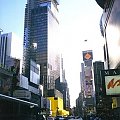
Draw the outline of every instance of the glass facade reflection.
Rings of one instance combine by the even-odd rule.
[[[120,6],[120,0],[111,0],[107,2],[106,3],[103,14],[101,20],[101,30],[103,33],[104,38],[105,38],[104,52],[105,64],[106,62],[105,66],[105,69],[120,69],[120,53],[119,55],[120,47],[120,9],[119,4]],[[113,100],[112,106],[114,113],[119,115],[120,117],[120,97],[112,97]],[[115,103],[114,101],[115,99],[116,101]],[[107,101],[109,104],[108,100]]]
[[[60,75],[60,68],[59,64],[60,64],[59,60],[58,47],[58,36],[59,30],[58,32],[59,27],[59,23],[57,17],[58,11],[58,7],[57,9],[58,2],[55,0],[52,1],[48,0],[28,0],[25,11],[25,17],[24,36],[24,48],[23,67],[23,74],[25,74],[25,76],[29,78],[30,74],[29,72],[30,68],[30,59],[31,59],[40,65],[40,83],[44,85],[44,91],[55,87],[54,84],[55,79],[57,79]],[[52,86],[49,87],[49,85],[52,81],[53,82]]]
[[[108,64],[109,68],[113,69],[114,68],[120,68],[120,53],[119,55],[120,47],[120,10],[119,6],[120,4],[120,0],[111,0],[107,5],[105,9],[104,7],[104,11],[102,17],[102,23],[104,34],[105,40],[106,38],[107,46],[105,43],[105,50],[107,50],[106,52],[106,56],[108,56],[108,58],[106,58],[106,62],[108,62]]]

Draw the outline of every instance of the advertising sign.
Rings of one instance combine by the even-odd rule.
[[[35,63],[32,59],[30,62],[30,82],[34,83],[38,85],[40,81],[40,65],[36,64],[36,61]]]
[[[106,91],[106,95],[120,95],[120,75],[115,75],[117,76],[106,76],[105,79],[105,85]]]
[[[30,100],[31,98],[31,92],[26,90],[16,90],[13,92],[13,96],[17,98],[21,98]]]
[[[92,96],[93,89],[92,85],[88,85],[86,86],[87,88],[87,94],[86,92],[87,96]]]
[[[89,50],[81,52],[83,53],[83,61],[93,60],[93,54],[92,50]]]
[[[87,80],[91,80],[92,78],[92,68],[90,67],[86,67],[84,68],[85,78]]]
[[[85,66],[91,67],[92,65],[92,60],[88,60],[84,61]]]
[[[105,93],[105,95],[112,96],[119,96],[120,94],[120,70],[118,69],[112,69],[108,70],[102,70],[101,72],[103,84],[103,89]]]

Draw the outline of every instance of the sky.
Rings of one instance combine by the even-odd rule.
[[[75,106],[75,101],[78,97],[80,92],[80,73],[81,69],[80,65],[82,61],[82,51],[87,50],[93,50],[93,55],[94,61],[102,60],[103,58],[103,53],[102,49],[103,39],[101,35],[99,26],[100,18],[102,14],[103,10],[99,7],[95,1],[96,0],[60,0],[59,11],[60,32],[60,38],[61,42],[60,47],[64,62],[64,66],[66,78],[70,92],[70,94],[71,106]],[[24,23],[24,17],[25,5],[27,1],[28,0],[0,0],[0,28],[4,29],[3,30],[3,33],[12,32],[16,33],[23,41]],[[87,42],[83,41],[87,39]]]

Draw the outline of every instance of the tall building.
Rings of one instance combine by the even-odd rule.
[[[120,13],[120,9],[119,4],[120,6],[120,0],[96,0],[97,4],[103,9],[103,12],[101,16],[100,23],[100,30],[103,37],[105,41],[104,44],[104,53],[105,69],[109,71],[109,70],[114,69],[120,69],[120,53],[119,55],[120,47]],[[120,119],[120,102],[120,97],[110,94],[112,95],[108,95],[109,99],[113,98],[112,106],[112,110],[109,111],[114,111],[113,115],[114,114],[118,114],[116,115],[119,116],[117,119]],[[117,86],[115,86],[114,89],[112,87],[110,90],[120,94],[120,88]],[[116,82],[120,77],[118,78],[112,78],[116,80],[113,82]],[[115,75],[112,77],[116,77]],[[107,81],[111,79],[106,80]],[[105,85],[104,88],[106,87]],[[107,92],[107,89],[106,90]],[[107,94],[106,95],[107,97]]]
[[[63,59],[61,55],[61,65],[60,69],[61,67],[60,71],[61,69],[60,73],[61,71],[61,75],[57,80],[56,78],[55,84],[55,88],[60,91],[63,95],[63,107],[65,110],[69,110],[70,108],[70,98],[68,85],[67,81],[65,77],[65,71],[63,63]]]
[[[92,66],[93,54],[92,50],[87,50],[82,52],[83,54],[83,58],[84,64],[81,66],[83,71],[81,72],[84,72],[84,76],[81,77],[85,77],[83,79],[85,80],[83,81],[84,87],[84,92],[85,90],[84,94],[85,98],[89,98],[93,97],[93,81],[92,70]]]
[[[40,65],[40,74],[41,72],[40,79],[42,85],[43,83],[44,95],[46,95],[46,90],[49,89],[54,89],[55,87],[55,81],[60,75],[60,61],[58,46],[59,36],[58,38],[59,28],[58,13],[58,9],[59,1],[57,0],[28,0],[26,5],[25,12],[24,32],[24,36],[23,55],[23,74],[27,77],[29,78],[30,76],[30,61],[31,59]]]
[[[82,106],[83,110],[82,114],[84,115],[95,112],[95,108],[94,110],[95,105],[94,94],[94,90],[93,85],[94,87],[93,79],[92,70],[93,72],[92,66],[93,54],[92,50],[85,50],[87,51],[82,51],[83,57],[83,62],[85,63],[81,63],[81,68],[80,77],[81,87],[82,103],[83,103]]]
[[[22,40],[18,38],[15,34],[11,32],[12,33],[6,33],[1,35],[0,38],[0,111],[2,111],[0,115],[0,119],[25,119],[31,119],[33,115],[35,118],[36,116],[36,110],[39,105],[40,102],[39,99],[36,100],[32,98],[33,94],[33,93],[35,90],[35,88],[31,88],[31,86],[28,86],[28,79],[25,77],[20,75],[20,64],[22,57],[22,52],[23,52],[22,48],[23,48],[22,44],[23,44]],[[32,63],[31,62],[32,69],[34,66],[34,70],[36,71],[33,71],[33,69],[30,70],[32,78],[30,79],[33,80],[33,78],[35,82],[37,74],[36,75],[37,70],[35,68],[38,68]],[[31,111],[31,105],[35,107],[34,111],[33,108]],[[19,108],[19,114],[18,116],[17,112]],[[40,91],[39,89],[38,92]],[[12,112],[11,110],[12,108]]]
[[[63,67],[63,59],[62,54],[60,60],[61,60],[60,63],[60,67],[61,65],[60,70],[60,80],[61,82],[65,82],[66,81],[65,76],[65,71]]]
[[[22,48],[22,40],[20,39],[19,38],[15,33],[11,32],[10,33],[6,33],[1,35],[0,44],[0,64],[5,65],[5,61],[7,56],[14,58],[19,59],[21,60],[22,58],[22,54],[23,56],[22,51],[23,51]]]
[[[102,93],[102,83],[101,74],[101,70],[104,70],[104,62],[99,61],[95,61],[93,64],[94,78],[95,88],[96,102],[96,108],[97,114],[102,108],[102,111],[104,107],[102,103],[103,96]]]

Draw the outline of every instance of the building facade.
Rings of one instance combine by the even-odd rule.
[[[28,78],[22,75],[21,74],[20,69],[20,65],[22,57],[22,42],[15,34],[11,32],[11,33],[2,34],[1,36],[0,43],[0,112],[0,119],[11,119],[9,120],[21,119],[26,120],[31,118],[33,120],[37,118],[38,109],[38,107],[40,112],[40,97],[42,94],[38,81],[40,81],[40,66],[35,63],[36,62],[31,61],[30,64],[30,81],[32,82],[28,82]],[[32,110],[31,108],[32,106]],[[12,112],[11,110],[12,108]]]
[[[21,61],[22,57],[22,40],[20,39],[19,38],[15,33],[11,32],[10,33],[6,33],[1,35],[0,44],[0,64],[6,65],[5,64],[6,56],[9,56],[13,58],[20,59]],[[18,46],[20,47],[17,47]]]
[[[57,79],[60,75],[60,60],[57,48],[57,44],[59,37],[58,38],[59,28],[59,23],[57,15],[58,15],[58,9],[59,1],[57,0],[28,0],[27,5],[26,3],[25,14],[24,33],[24,41],[23,50],[24,48],[23,57],[23,74],[27,77],[29,78],[30,76],[29,70],[30,68],[30,59],[31,59],[40,65],[40,70],[41,76],[40,74],[41,83],[44,87],[44,95],[46,95],[46,90],[48,89],[55,88],[55,79]],[[48,87],[50,86],[51,88]]]
[[[63,107],[65,110],[69,110],[70,108],[70,99],[69,90],[67,82],[60,82],[60,79],[57,79],[55,82],[55,88],[60,91],[63,95]]]
[[[93,54],[92,50],[85,50],[87,51],[82,51],[83,57],[83,63],[81,63],[81,67],[80,78],[81,85],[82,105],[82,115],[85,116],[88,114],[96,112],[95,111],[95,101],[94,96],[95,98],[94,93],[94,84],[92,72],[93,72],[92,66]]]
[[[99,113],[99,111],[103,110],[104,108],[104,106],[102,102],[103,101],[102,88],[102,83],[101,74],[101,70],[104,70],[104,62],[99,61],[95,61],[93,64],[94,77],[95,89],[95,96],[96,100],[95,98],[96,102],[96,112]]]
[[[104,54],[105,68],[106,70],[115,69],[120,69],[120,56],[119,52],[120,48],[120,38],[119,40],[120,36],[120,13],[119,15],[120,10],[119,6],[120,2],[120,0],[104,0],[104,3],[103,0],[96,0],[98,4],[102,9],[103,7],[103,11],[100,22],[100,27],[101,33],[105,40],[104,49]],[[111,99],[113,99],[113,110],[116,115],[117,113],[119,117],[120,116],[120,112],[118,111],[120,111],[119,106],[120,108],[119,104],[120,98],[117,96]],[[119,120],[120,118],[120,117],[118,118]],[[111,97],[113,96],[108,96]]]

